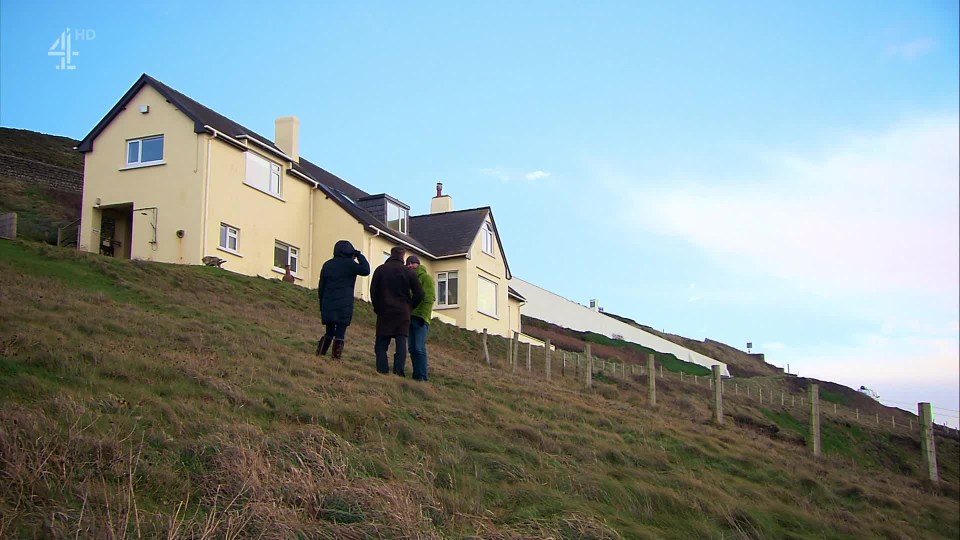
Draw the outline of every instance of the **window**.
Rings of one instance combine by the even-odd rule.
[[[495,317],[498,316],[497,303],[497,297],[498,287],[496,283],[483,277],[478,277],[478,287],[477,310],[482,313]]]
[[[153,137],[129,140],[127,142],[127,166],[133,166],[146,165],[155,163],[159,163],[163,161],[163,154],[164,138],[162,135]]]
[[[220,224],[220,238],[219,247],[225,250],[236,253],[238,250],[238,245],[239,229],[236,228],[223,223]]]
[[[246,176],[245,183],[257,189],[276,196],[281,196],[281,166],[270,161],[252,152],[246,151]]]
[[[387,225],[392,229],[401,233],[407,234],[407,229],[408,211],[401,207],[388,201],[387,204]]]
[[[485,222],[482,229],[483,237],[483,252],[488,254],[493,255],[494,249],[494,237],[493,230],[492,226],[490,222]]]
[[[299,249],[295,247],[276,241],[275,244],[274,267],[280,270],[284,270],[286,265],[290,265],[291,273],[296,274],[298,270],[298,265]]]
[[[439,272],[437,275],[437,305],[442,306],[453,306],[458,304],[458,272]]]

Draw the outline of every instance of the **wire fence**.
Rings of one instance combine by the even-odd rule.
[[[548,351],[547,347],[523,343],[515,339],[508,345],[504,366],[516,374],[526,372],[533,376],[550,379],[575,377],[578,381],[584,381],[589,366],[592,378],[597,375],[641,381],[648,376],[648,366],[613,361],[584,352],[574,352],[556,349]],[[807,382],[792,375],[786,374],[764,381],[740,379],[735,377],[723,379],[721,383],[721,398],[738,404],[748,404],[788,412],[799,420],[809,420],[810,408]],[[819,395],[819,413],[824,419],[877,429],[900,435],[921,433],[921,421],[918,414],[901,409],[891,410],[881,402],[865,402],[863,407],[847,404],[848,396],[828,389],[821,385]],[[663,364],[656,364],[653,375],[659,380],[679,383],[692,392],[704,393],[708,397],[713,394],[713,376],[693,374],[664,368]],[[960,424],[960,411],[941,407],[931,407],[934,411],[933,426],[936,433],[960,439],[956,425]],[[484,338],[484,356],[487,364],[493,364],[495,359],[491,358]]]

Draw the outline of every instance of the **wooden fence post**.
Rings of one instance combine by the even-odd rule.
[[[810,434],[814,457],[820,457],[821,453],[821,442],[819,410],[819,399],[818,384],[810,384]]]
[[[528,372],[532,372],[532,343],[528,343],[527,358],[527,366]]]
[[[549,339],[545,339],[545,377],[547,381],[551,380],[551,343]]]
[[[491,363],[489,354],[487,338],[488,336],[487,328],[484,327],[482,337],[483,353],[485,362],[489,366]]]
[[[654,359],[654,353],[648,353],[647,364],[649,376],[648,377],[648,385],[649,401],[651,406],[656,406],[656,375]]]
[[[515,373],[517,369],[518,360],[519,356],[519,332],[514,332],[512,347],[512,356],[513,360],[512,371]]]
[[[930,403],[920,402],[918,405],[918,409],[920,421],[920,432],[921,448],[924,464],[927,469],[929,480],[934,483],[939,483],[939,478],[936,457],[934,433],[932,427],[932,408]]]
[[[563,351],[562,361],[561,376],[565,378],[565,371],[567,360],[567,352]]]
[[[592,387],[592,362],[591,345],[586,342],[584,351],[586,368],[585,371],[585,386],[588,388]]]
[[[720,367],[719,365],[712,365],[713,374],[714,404],[714,422],[718,425],[722,425],[723,423],[722,387]]]

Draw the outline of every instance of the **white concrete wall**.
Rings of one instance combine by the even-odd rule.
[[[726,364],[625,323],[617,320],[518,278],[514,276],[510,282],[511,286],[526,298],[527,302],[522,309],[524,315],[576,331],[587,331],[611,337],[615,334],[623,336],[623,340],[645,346],[659,352],[672,354],[681,360],[707,367],[718,365],[722,366],[722,375],[730,376]]]

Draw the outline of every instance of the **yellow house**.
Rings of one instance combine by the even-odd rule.
[[[452,201],[439,184],[428,215],[412,216],[408,205],[386,194],[369,194],[299,156],[299,121],[295,116],[276,119],[275,141],[261,136],[144,73],[79,144],[85,158],[80,249],[119,257],[185,264],[217,264],[237,273],[280,278],[288,265],[297,285],[316,287],[322,263],[332,256],[334,242],[346,238],[377,267],[396,244],[419,256],[436,281],[438,295],[433,317],[468,329],[506,336],[520,331],[520,311],[525,299],[508,285],[512,277],[490,207],[454,211]],[[369,300],[369,277],[358,279],[356,297]]]

